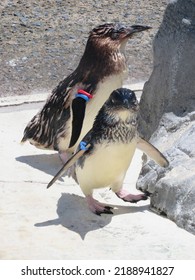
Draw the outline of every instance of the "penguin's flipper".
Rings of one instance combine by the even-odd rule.
[[[86,101],[84,99],[80,98],[75,98],[72,102],[72,130],[71,139],[70,141],[69,148],[73,146],[74,146],[78,139],[80,135],[82,127],[85,114],[86,105]]]
[[[84,149],[81,148],[68,160],[59,171],[48,184],[47,187],[48,188],[52,186],[56,180],[60,178],[66,171],[66,170],[74,164],[86,151],[87,150],[90,148],[91,144],[86,144],[88,145],[85,145]],[[81,141],[80,145],[82,143]]]
[[[86,104],[93,96],[87,92],[83,90],[78,90],[78,92],[75,99],[72,102],[72,129],[71,138],[69,146],[69,148],[75,145],[80,135],[82,129],[84,117],[85,117]]]
[[[146,154],[153,160],[158,164],[163,167],[168,167],[169,163],[168,161],[162,153],[150,143],[143,139],[139,137],[137,145],[137,148],[141,150]]]

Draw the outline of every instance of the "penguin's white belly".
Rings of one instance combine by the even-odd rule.
[[[108,144],[102,144],[96,145],[96,147],[92,154],[91,154],[86,158],[82,167],[77,165],[76,168],[76,173],[79,184],[85,195],[91,194],[92,189],[103,188],[111,185],[122,180],[130,164],[136,148],[136,144],[137,142],[135,138],[131,143],[127,144],[118,143]]]

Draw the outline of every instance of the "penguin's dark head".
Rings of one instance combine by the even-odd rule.
[[[105,104],[107,107],[108,108],[114,111],[124,110],[128,110],[129,111],[134,112],[138,111],[139,107],[137,99],[135,94],[132,90],[125,88],[120,88],[115,90],[111,93],[111,94],[109,98],[106,102]]]
[[[135,33],[150,29],[151,27],[143,25],[133,25],[129,27],[127,27],[119,23],[116,24],[112,23],[107,23],[100,25],[93,29],[90,33],[89,39],[98,41],[99,44],[104,45],[112,45],[113,47],[117,47],[124,43],[125,42],[135,34]]]
[[[127,27],[123,25],[120,23],[112,24],[114,23],[107,23],[100,25],[95,28],[90,32],[90,36],[95,37],[100,39],[104,39],[108,38],[112,41],[121,41],[127,38],[129,38],[134,34],[138,32],[144,31],[150,29],[151,27],[143,25],[133,25],[129,27]]]
[[[106,23],[93,28],[91,31],[88,38],[84,53],[79,64],[78,69],[81,74],[89,80],[89,74],[92,77],[90,83],[93,84],[107,76],[121,72],[126,70],[125,48],[129,38],[131,38],[135,33],[143,31],[151,28],[147,26],[135,25],[128,27],[126,27],[120,24]],[[82,74],[86,72],[86,75]]]
[[[131,90],[126,88],[120,88],[113,91],[110,96],[101,108],[96,116],[93,128],[96,130],[94,131],[99,131],[101,127],[103,130],[104,128],[109,129],[116,125],[124,124],[128,126],[128,127],[133,125],[135,128],[137,125],[137,119],[139,106],[136,97],[135,93]]]

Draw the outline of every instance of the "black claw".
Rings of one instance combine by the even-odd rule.
[[[144,191],[144,194],[148,197],[149,197],[153,194],[148,191]]]
[[[104,206],[106,207],[104,208],[109,210],[114,208],[110,206],[109,206]]]
[[[136,203],[140,200],[130,200],[132,201],[128,201],[131,203]],[[127,200],[126,202],[128,202]],[[125,200],[124,199],[124,201],[125,201]]]
[[[101,214],[113,214],[113,212],[109,209],[114,209],[112,207],[106,206],[105,205],[104,210],[100,211],[96,211],[95,214],[99,216],[101,216]]]
[[[113,214],[113,212],[107,209],[106,210],[105,208],[103,213],[108,214]]]

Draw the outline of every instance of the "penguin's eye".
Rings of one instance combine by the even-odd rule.
[[[112,31],[111,35],[111,39],[114,40],[118,39],[119,37],[119,32],[117,31]]]

